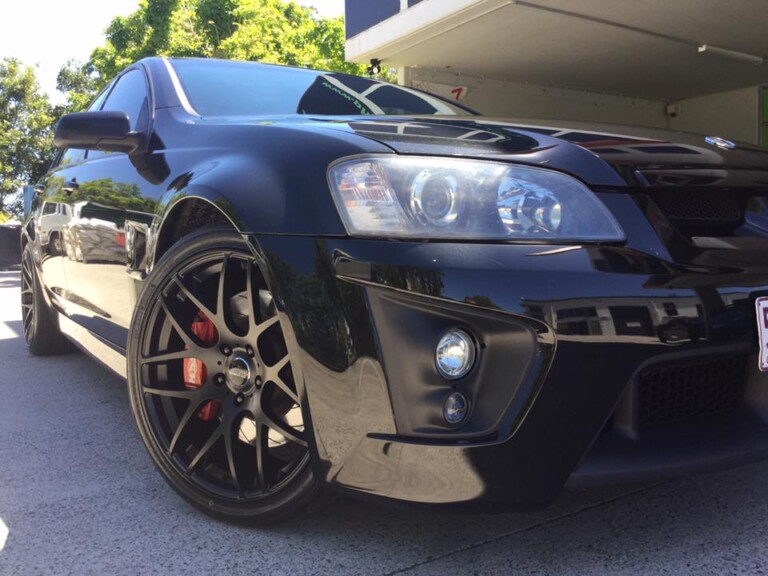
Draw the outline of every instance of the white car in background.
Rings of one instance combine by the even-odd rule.
[[[44,202],[42,206],[38,232],[40,239],[41,246],[51,255],[59,255],[63,254],[63,228],[68,224],[72,217],[72,206],[59,202]]]

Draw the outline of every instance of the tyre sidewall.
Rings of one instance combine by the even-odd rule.
[[[46,300],[44,293],[44,287],[39,277],[31,247],[29,243],[23,248],[22,261],[28,265],[32,284],[33,301],[32,336],[28,339],[25,330],[25,340],[32,356],[46,356],[58,354],[72,350],[72,346],[60,330],[58,320],[58,313],[51,308]]]

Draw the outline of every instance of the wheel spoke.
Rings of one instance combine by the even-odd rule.
[[[226,293],[227,270],[230,256],[228,254],[223,257],[222,267],[219,278],[217,298],[216,306],[217,316],[223,324],[226,324],[226,317],[224,312],[226,300],[227,300]]]
[[[268,374],[267,376],[269,380],[273,377],[277,377],[280,371],[289,363],[290,359],[289,355],[286,354],[282,359],[272,366],[268,367],[267,366]]]
[[[246,295],[249,308],[249,327],[248,331],[250,336],[255,333],[256,323],[256,311],[255,296],[253,288],[252,270],[249,268],[246,274]]]
[[[278,374],[290,363],[290,356],[286,354],[278,363],[271,367],[267,367],[266,380],[272,382],[294,401],[298,404],[299,400],[297,392],[292,389]]]
[[[175,360],[188,358],[192,358],[193,356],[189,350],[180,350],[182,351],[164,353],[150,356],[146,356],[141,359],[142,364],[148,364],[165,363]]]
[[[291,389],[288,385],[283,379],[279,377],[274,377],[271,381],[275,383],[280,389],[296,403],[299,404],[299,398],[296,392]]]
[[[218,440],[222,435],[222,425],[219,425],[200,449],[194,458],[187,467],[187,473],[192,472],[211,448]]]
[[[248,336],[255,339],[265,332],[270,328],[279,322],[279,317],[276,312],[275,315],[267,319],[260,323],[256,324],[252,327],[254,334]]]
[[[184,283],[180,275],[177,274],[174,278],[175,283],[188,300],[189,300],[202,312],[210,319],[218,318],[218,316],[196,296],[192,292]]]
[[[301,432],[292,428],[286,424],[278,420],[265,415],[266,422],[266,426],[277,432],[289,440],[306,448],[308,445]]]
[[[199,349],[200,347],[196,344],[192,338],[177,320],[169,308],[164,298],[161,297],[160,302],[163,311],[175,330],[184,342],[187,348],[192,349]]]
[[[229,471],[236,486],[238,492],[242,497],[242,492],[236,470],[234,459],[232,435],[230,430],[224,432],[224,438],[226,455]]]
[[[256,488],[266,488],[265,465],[265,459],[267,448],[267,435],[265,427],[257,424],[256,441]]]
[[[26,254],[22,263],[21,286],[22,284],[21,298],[22,320],[25,339],[28,343],[32,340],[34,333],[34,319],[35,307],[34,283],[31,270]]]
[[[188,390],[163,389],[144,386],[142,390],[144,393],[152,395],[195,401],[200,393],[198,389]]]
[[[194,415],[198,412],[199,408],[196,402],[190,402],[176,429],[169,445],[168,452],[170,456],[175,452],[176,446],[184,430]]]

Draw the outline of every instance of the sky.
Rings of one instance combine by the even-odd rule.
[[[70,59],[86,61],[93,49],[104,42],[103,32],[115,16],[129,14],[138,8],[139,0],[20,0],[3,5],[3,16],[0,20],[0,57],[16,57],[26,64],[36,66],[38,79],[44,91],[48,93],[56,103],[63,102],[63,96],[55,89],[57,72]],[[315,7],[322,16],[332,17],[343,14],[344,0],[298,0],[299,4]]]

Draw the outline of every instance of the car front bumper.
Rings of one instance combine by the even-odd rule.
[[[296,349],[308,421],[313,429],[316,472],[331,485],[396,499],[431,504],[485,505],[497,509],[532,509],[550,504],[565,487],[582,487],[611,482],[642,482],[742,463],[768,456],[768,377],[757,370],[757,341],[754,298],[768,294],[768,267],[745,258],[740,268],[679,266],[626,247],[428,243],[264,235],[250,239],[269,264],[272,287],[293,329],[288,339]],[[441,333],[454,326],[470,331],[481,346],[476,366],[467,378],[452,382],[441,379],[434,366],[434,348]],[[473,400],[467,423],[456,429],[442,421],[442,402],[453,389],[463,389]]]

